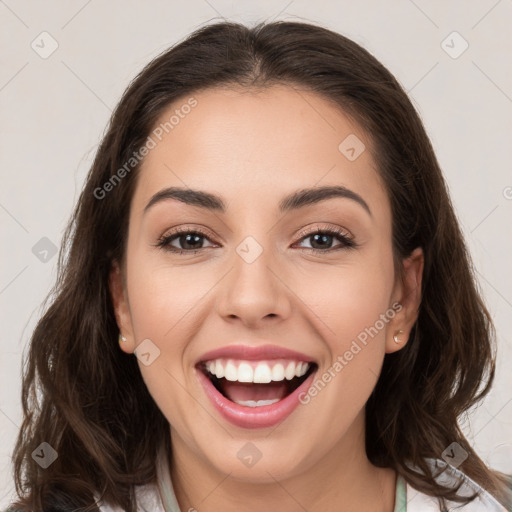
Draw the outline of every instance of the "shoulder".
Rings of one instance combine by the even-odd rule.
[[[165,512],[160,496],[157,485],[152,483],[135,487],[135,491],[137,507],[137,512],[149,511],[154,512]],[[100,512],[124,512],[124,510],[116,506],[115,507],[101,501],[98,495],[95,495],[96,503]]]
[[[427,461],[433,469],[446,469],[436,479],[439,483],[449,486],[455,486],[462,482],[462,484],[458,492],[459,496],[471,496],[476,493],[479,495],[472,501],[465,505],[451,501],[447,501],[448,510],[452,510],[468,512],[507,512],[507,509],[497,501],[497,499],[461,471],[439,459],[427,459]],[[407,483],[407,512],[439,512],[439,506],[436,498],[425,494],[415,489]]]

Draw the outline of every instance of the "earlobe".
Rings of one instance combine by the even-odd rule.
[[[398,277],[396,289],[396,300],[401,307],[392,320],[389,325],[386,342],[386,353],[391,353],[401,349],[405,346],[409,339],[411,331],[418,317],[419,308],[421,303],[421,294],[424,263],[424,257],[422,249],[418,247],[412,252],[410,256],[403,260],[403,275]]]
[[[121,350],[127,353],[132,353],[134,349],[134,341],[129,304],[127,298],[126,288],[124,284],[122,272],[117,262],[113,262],[109,277],[109,289],[117,324],[119,329],[119,343]]]

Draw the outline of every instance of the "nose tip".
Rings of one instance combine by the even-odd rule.
[[[289,315],[291,308],[286,288],[276,276],[275,273],[264,258],[261,257],[249,264],[241,258],[235,263],[235,267],[226,278],[218,302],[218,313],[224,318],[232,321],[237,319],[249,326],[255,327],[260,323],[266,324],[279,318],[284,319]]]

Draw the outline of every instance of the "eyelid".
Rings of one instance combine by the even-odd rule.
[[[326,232],[324,231],[334,232],[345,237],[347,239],[352,241],[355,237],[347,230],[339,226],[335,226],[327,224],[316,225],[316,226],[312,228],[302,228],[296,235],[299,239],[299,240],[305,237],[310,236],[319,232]]]
[[[175,228],[172,228],[164,232],[160,237],[160,239],[167,238],[174,235],[179,234],[193,232],[203,235],[211,241],[212,238],[215,238],[211,232],[202,227],[193,225],[181,225]]]

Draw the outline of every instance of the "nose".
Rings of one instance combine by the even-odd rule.
[[[222,286],[217,301],[218,313],[226,320],[230,322],[239,322],[250,328],[265,327],[271,323],[279,322],[288,317],[291,311],[291,290],[287,287],[275,261],[271,256],[271,251],[264,251],[255,261],[249,262],[235,253],[232,269],[221,282]]]

